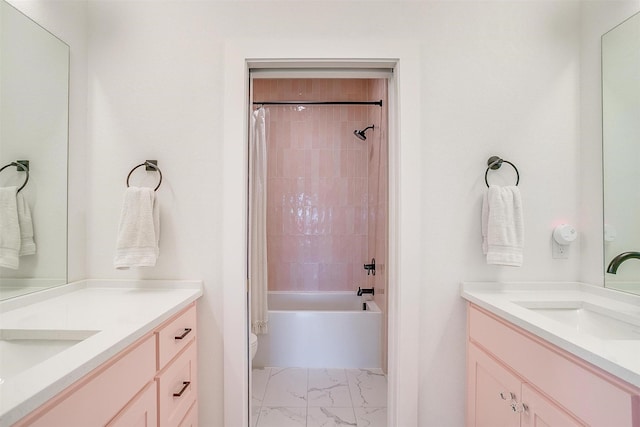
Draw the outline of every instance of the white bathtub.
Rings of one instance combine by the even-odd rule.
[[[304,292],[270,292],[268,297],[269,313],[269,334],[258,336],[258,350],[252,364],[256,367],[358,368],[381,368],[381,355],[382,313],[373,300],[366,303],[367,310],[362,310],[362,299],[353,292],[324,292],[320,293]]]

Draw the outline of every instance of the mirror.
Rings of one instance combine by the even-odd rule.
[[[27,185],[20,191],[30,211],[36,253],[18,257],[17,269],[11,261],[11,267],[0,267],[0,299],[5,299],[53,286],[67,283],[67,172],[69,47],[63,42],[3,0],[0,0],[0,167],[22,160],[29,160],[29,175]],[[26,181],[26,173],[12,165],[0,171],[0,187],[20,187]],[[26,244],[16,243],[15,230],[2,221],[4,230],[0,229],[0,243],[14,261],[15,246],[26,248]],[[20,229],[24,233],[29,229],[27,221],[22,220]],[[10,205],[7,212],[16,211]],[[13,214],[1,213],[6,218]]]
[[[626,252],[640,252],[640,14],[636,14],[602,36],[603,161],[604,215],[604,250],[605,286],[611,288],[640,294],[640,259],[633,259],[634,255],[620,263],[615,262],[615,257]],[[610,264],[614,270],[618,266],[615,274],[606,271]]]

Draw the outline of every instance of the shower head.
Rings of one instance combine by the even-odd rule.
[[[366,140],[366,136],[365,134],[368,129],[374,129],[374,125],[372,125],[367,127],[362,130],[354,130],[354,135],[361,140]]]

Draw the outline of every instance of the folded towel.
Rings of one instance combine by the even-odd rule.
[[[32,255],[36,253],[36,246],[34,239],[33,224],[29,207],[22,193],[23,192],[18,192],[16,197],[17,203],[17,212],[20,231],[21,242],[19,256]]]
[[[19,265],[19,254],[21,241],[18,217],[17,200],[16,194],[17,186],[0,188],[0,266],[12,269],[17,269]]]
[[[521,266],[523,261],[523,253],[524,233],[522,213],[522,203],[519,189],[515,186],[502,187],[491,185],[483,198],[482,219],[483,253],[486,253],[487,264],[515,266]]]
[[[159,251],[158,243],[159,239],[159,217],[158,208],[155,198],[155,193],[152,188],[128,187],[125,192],[118,231],[116,253],[114,260],[114,267],[118,269],[127,269],[131,267],[144,267],[155,266]]]

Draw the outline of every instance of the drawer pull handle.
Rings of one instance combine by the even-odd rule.
[[[523,403],[512,402],[511,404],[511,408],[513,412],[518,413],[524,413],[528,411],[528,409],[529,409],[527,405]]]
[[[176,340],[181,340],[187,336],[192,330],[191,328],[184,328],[184,333],[183,331],[182,335],[176,336],[173,338]]]
[[[503,400],[507,400],[507,397],[504,392],[500,392],[499,395],[499,397]],[[509,396],[512,401],[516,399],[516,395],[512,392],[509,392]]]
[[[188,387],[189,387],[190,383],[189,381],[185,381],[184,380],[182,389],[178,392],[177,393],[173,393],[173,397],[181,397]]]

